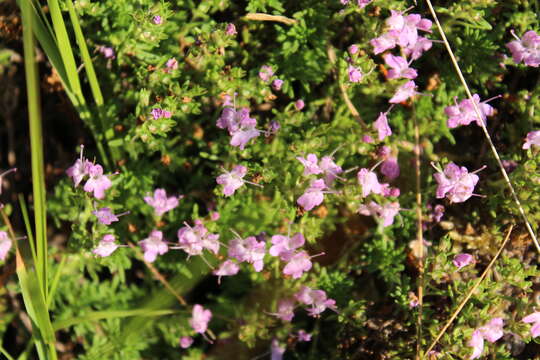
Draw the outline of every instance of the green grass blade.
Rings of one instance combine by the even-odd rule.
[[[47,301],[47,307],[50,308],[51,303],[57,288],[62,271],[66,259],[66,255],[62,255],[62,257],[55,274],[54,275],[49,291],[49,295]]]
[[[19,194],[18,197],[22,215],[26,230],[27,235],[29,242],[31,248],[32,256],[34,263],[37,263],[36,253],[35,240],[33,234],[32,228],[29,217],[28,212],[26,205],[26,202],[22,194]]]
[[[121,318],[137,316],[140,317],[154,317],[174,314],[180,312],[177,310],[165,309],[161,310],[151,309],[135,309],[133,310],[118,310],[98,311],[92,312],[81,317],[71,318],[54,322],[53,326],[54,330],[58,330],[68,328],[74,325],[81,323],[100,320],[104,319]]]
[[[78,45],[81,52],[81,55],[90,86],[95,102],[98,107],[102,106],[104,102],[100,87],[97,78],[93,65],[86,43],[86,41],[82,32],[78,16],[74,7],[72,0],[66,0],[70,17],[73,27],[75,35],[76,41]]]
[[[8,360],[14,360],[14,359],[0,344],[0,353],[5,356]]]

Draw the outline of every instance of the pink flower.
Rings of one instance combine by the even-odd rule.
[[[12,246],[12,241],[9,237],[6,231],[0,231],[0,260],[4,261],[6,258],[8,253]]]
[[[158,255],[163,255],[168,251],[168,247],[167,243],[163,239],[163,232],[156,230],[152,230],[148,238],[142,240],[139,243],[144,254],[144,259],[150,263],[155,261]]]
[[[462,253],[455,256],[452,262],[458,269],[460,269],[470,264],[473,260],[473,256],[469,254],[465,253]]]
[[[473,347],[473,353],[469,359],[474,359],[480,357],[483,351],[484,340],[493,343],[495,342],[503,336],[503,322],[502,318],[494,318],[485,325],[474,331],[471,338],[469,342],[469,346]]]
[[[103,237],[98,244],[98,245],[92,252],[97,255],[101,257],[107,257],[111,255],[120,245],[115,244],[115,239],[114,235],[110,234],[107,234],[103,236]]]
[[[316,317],[326,310],[328,308],[332,310],[336,311],[335,300],[327,298],[325,291],[321,290],[314,290],[306,286],[302,286],[302,287],[295,295],[296,299],[300,302],[306,305],[311,305],[311,307],[307,310],[310,316]]]
[[[361,205],[358,211],[361,214],[367,216],[373,216],[381,220],[384,228],[385,227],[392,225],[394,221],[395,216],[399,213],[400,207],[399,202],[393,202],[387,203],[382,206],[373,201],[372,201],[367,205]]]
[[[67,175],[72,178],[75,187],[77,187],[83,179],[83,178],[89,174],[89,169],[94,165],[83,156],[84,145],[80,145],[80,156],[72,166],[65,171]],[[0,176],[1,177],[8,173],[8,171]],[[1,194],[1,187],[0,192]]]
[[[324,199],[324,195],[323,190],[327,188],[323,179],[319,179],[317,180],[312,180],[309,187],[306,190],[303,195],[300,196],[297,200],[297,204],[303,207],[305,211],[309,211],[322,203]]]
[[[349,46],[348,50],[351,55],[352,55],[356,54],[359,50],[358,46],[354,44],[350,46]]]
[[[172,114],[170,111],[161,109],[162,108],[153,108],[151,112],[152,115],[155,121],[156,120],[162,118],[169,118],[173,115]]]
[[[210,233],[202,223],[199,223],[192,227],[185,223],[185,226],[179,229],[177,233],[178,241],[179,244],[178,248],[183,250],[190,256],[201,255],[205,248],[217,255],[220,247],[219,239],[219,235]]]
[[[312,268],[311,258],[306,251],[301,251],[291,256],[289,261],[283,270],[283,274],[292,276],[295,280],[301,277],[303,273],[308,271]]]
[[[362,188],[362,196],[367,197],[371,193],[378,194],[382,194],[383,190],[382,186],[378,181],[376,173],[372,171],[365,168],[361,168],[357,174],[358,181]]]
[[[295,303],[294,299],[283,299],[278,302],[278,308],[277,313],[271,313],[269,314],[277,317],[283,321],[289,322],[293,320],[294,314]]]
[[[237,33],[235,25],[231,23],[228,23],[226,27],[226,29],[225,33],[230,36],[236,35]]]
[[[446,196],[452,203],[464,202],[473,195],[474,188],[480,178],[475,173],[484,168],[482,168],[472,173],[469,173],[466,167],[460,167],[453,163],[450,163],[445,167],[444,172],[438,172],[433,176],[438,184],[436,192],[436,198],[443,198]]]
[[[399,87],[394,95],[389,101],[391,103],[400,103],[412,97],[417,93],[416,90],[416,86],[415,82],[411,80]]]
[[[393,180],[400,176],[400,168],[396,157],[389,157],[388,159],[384,161],[381,165],[381,169],[380,170],[382,174],[386,176],[389,180]]]
[[[433,221],[438,222],[440,222],[442,217],[443,217],[445,211],[445,207],[443,205],[437,204],[439,205],[436,205],[432,214]]]
[[[177,207],[178,206],[180,197],[172,196],[167,198],[166,190],[159,188],[154,191],[153,197],[149,196],[144,196],[144,201],[149,205],[153,207],[156,215],[160,217],[165,213]]]
[[[412,44],[406,48],[404,50],[405,55],[409,57],[410,57],[411,60],[416,60],[421,57],[421,55],[432,47],[432,42],[431,40],[424,37],[419,36],[414,44]]]
[[[286,350],[286,346],[280,345],[277,339],[273,339],[271,345],[271,352],[270,350],[271,356],[271,360],[281,360],[283,359],[283,355]]]
[[[311,341],[312,335],[308,333],[304,330],[299,330],[297,334],[298,341],[301,342],[307,342]]]
[[[305,239],[303,235],[298,232],[291,237],[282,235],[276,235],[272,236],[271,240],[272,244],[273,244],[269,250],[269,253],[271,256],[280,257],[280,259],[284,261],[288,261],[293,257],[294,251],[304,245]]]
[[[217,276],[218,276],[218,283],[219,285],[222,276],[229,276],[236,275],[239,271],[239,265],[234,262],[231,260],[227,260],[221,264],[218,269],[217,269],[212,273]]]
[[[171,58],[167,60],[166,65],[166,72],[169,72],[177,69],[178,67],[178,63],[176,59],[175,58]]]
[[[537,67],[540,65],[540,36],[534,31],[530,30],[525,33],[521,39],[518,38],[512,30],[511,34],[517,39],[506,44],[507,48],[511,51],[514,62],[517,64],[521,63],[523,61],[526,66]]]
[[[372,143],[374,142],[373,138],[369,135],[363,135],[362,137],[362,141],[365,143]]]
[[[153,17],[153,23],[156,25],[161,25],[162,23],[162,19],[160,15],[157,15]]]
[[[334,162],[332,156],[323,156],[319,163],[319,166],[323,173],[324,177],[325,184],[329,187],[331,186],[336,178],[338,178],[338,175],[343,172],[342,168]]]
[[[375,129],[376,129],[378,133],[378,137],[379,141],[381,141],[392,134],[392,131],[388,123],[387,114],[387,113],[380,112],[380,114],[376,121],[375,121],[373,125]]]
[[[373,1],[374,0],[357,0],[357,3],[358,5],[361,9],[365,7]],[[309,341],[308,339],[307,341]],[[310,337],[311,339],[311,336]]]
[[[259,241],[253,236],[248,237],[243,239],[238,236],[229,242],[229,249],[228,253],[229,257],[234,258],[241,262],[247,262],[252,264],[256,272],[262,271],[263,265],[263,261],[266,251],[266,245],[264,241]]]
[[[387,75],[388,79],[397,79],[402,78],[415,79],[417,76],[417,71],[414,69],[409,67],[409,65],[406,59],[399,56],[395,56],[391,54],[387,54],[383,57],[386,63],[391,69],[389,70]]]
[[[530,330],[531,332],[531,336],[534,338],[540,336],[540,312],[536,312],[526,316],[522,319],[523,322],[528,323],[534,323]]]
[[[295,102],[295,108],[299,111],[303,109],[305,105],[304,101],[301,99],[300,99]]]
[[[244,185],[245,180],[243,178],[247,172],[247,168],[241,165],[238,165],[233,168],[233,170],[229,172],[225,171],[225,173],[221,175],[216,178],[216,182],[221,185],[223,185],[223,192],[225,196],[230,196],[234,194],[237,189]]]
[[[102,208],[92,212],[98,219],[100,223],[105,225],[109,225],[113,222],[115,222],[119,221],[119,218],[112,212],[110,208],[106,207]]]
[[[192,316],[189,320],[189,325],[193,328],[195,332],[202,334],[207,331],[208,324],[212,317],[212,313],[209,309],[204,309],[201,305],[197,304],[193,307]]]
[[[219,128],[228,129],[229,133],[232,137],[230,143],[233,146],[238,146],[243,150],[245,146],[251,139],[260,136],[260,131],[256,129],[257,122],[255,118],[250,118],[248,108],[243,108],[237,111],[230,107],[225,107],[221,115],[216,124]]]
[[[357,83],[361,81],[363,77],[363,75],[360,69],[351,65],[349,65],[348,69],[348,73],[349,81],[355,83]]]
[[[100,46],[102,47],[99,47],[99,52],[107,59],[114,59],[115,57],[115,53],[113,49],[114,48],[104,46]]]
[[[473,348],[473,352],[469,358],[470,360],[475,359],[480,357],[483,351],[484,343],[484,339],[482,334],[480,330],[475,330],[473,333],[471,338],[467,345],[471,346]]]
[[[396,40],[399,33],[396,31],[391,31],[384,34],[377,38],[370,40],[370,44],[374,47],[374,54],[378,54],[390,49],[394,48],[396,45]]]
[[[448,117],[447,126],[450,128],[454,128],[460,125],[468,125],[472,122],[475,121],[479,127],[483,125],[479,120],[476,114],[473,103],[470,99],[464,99],[458,105],[455,99],[456,104],[445,108],[445,113]],[[478,94],[474,94],[473,98],[481,113],[483,123],[486,124],[486,117],[494,115],[494,109],[486,103],[488,100],[481,103]]]
[[[105,196],[105,191],[111,187],[112,183],[109,178],[105,175],[103,175],[103,168],[98,164],[89,166],[88,173],[90,177],[85,184],[83,189],[87,192],[93,192],[94,197],[98,199],[103,199]]]
[[[270,79],[274,74],[274,72],[271,66],[265,65],[263,65],[260,70],[259,73],[259,78],[265,82],[271,81],[270,80]]]
[[[277,91],[281,90],[283,84],[283,80],[279,79],[275,79],[272,83],[272,87]]]
[[[296,157],[297,160],[301,162],[304,167],[304,170],[303,175],[306,176],[313,174],[320,174],[322,171],[318,165],[318,159],[316,155],[314,154],[308,154],[306,158],[300,157]]]
[[[187,336],[182,336],[184,337],[181,337],[179,342],[180,346],[181,347],[185,349],[190,347],[192,345],[193,341],[193,340],[191,337]]]
[[[535,130],[537,131],[532,131],[528,133],[526,137],[525,142],[522,147],[524,149],[528,149],[532,146],[539,146],[540,148],[540,130]]]

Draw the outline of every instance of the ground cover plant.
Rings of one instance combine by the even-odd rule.
[[[0,2],[0,71],[2,82],[0,137],[0,269],[1,356],[11,359],[534,359],[540,354],[540,301],[538,228],[540,221],[540,87],[540,29],[537,0],[400,1],[396,0],[254,0],[238,1],[64,0]]]

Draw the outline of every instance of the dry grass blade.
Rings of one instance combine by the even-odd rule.
[[[513,199],[517,206],[537,250],[540,254],[540,245],[529,222],[519,199],[504,167],[487,129],[482,119],[482,115],[477,103],[474,100],[471,92],[464,77],[444,32],[433,7],[430,0],[426,0],[428,6],[442,38],[459,78],[466,91],[468,97],[473,105],[476,115],[480,121],[478,122],[482,124],[481,127],[487,140],[491,150],[498,164],[500,170],[507,185],[511,192]]]
[[[455,319],[471,297],[480,284],[485,278],[504,248],[510,238],[511,233],[514,225],[511,225],[508,231],[504,240],[499,248],[497,252],[489,264],[480,277],[469,291],[466,296],[462,301],[449,319],[434,340],[427,350],[426,354],[430,352],[438,342]]]
[[[278,15],[271,15],[263,13],[249,13],[244,17],[246,20],[265,21],[280,22],[289,25],[293,25],[297,23],[298,21],[294,19],[288,18],[284,16]]]

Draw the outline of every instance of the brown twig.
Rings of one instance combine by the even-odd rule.
[[[509,229],[505,238],[494,257],[489,264],[480,277],[469,291],[466,296],[462,301],[449,319],[433,341],[427,350],[426,354],[430,352],[438,342],[455,319],[471,297],[481,283],[487,275],[490,270],[500,255],[505,246],[510,238],[511,233],[514,225],[510,225],[510,229]]]
[[[293,25],[297,23],[298,21],[294,19],[288,18],[284,16],[278,15],[271,15],[263,13],[249,13],[243,18],[247,20],[263,21],[267,21],[278,22],[283,23],[287,25]]]
[[[434,19],[443,41],[448,52],[452,63],[461,82],[466,92],[468,97],[473,105],[478,122],[480,124],[487,141],[499,167],[501,173],[511,193],[512,197],[518,208],[521,216],[537,250],[540,254],[540,245],[534,232],[529,222],[524,210],[506,171],[485,124],[482,118],[481,112],[470,90],[448,41],[432,5],[430,0],[425,0]]]
[[[187,306],[187,302],[184,299],[170,284],[165,278],[150,262],[146,261],[138,248],[132,243],[128,243],[128,246],[136,253],[149,269],[151,271],[155,278],[159,280],[165,287],[179,302],[182,306]]]

